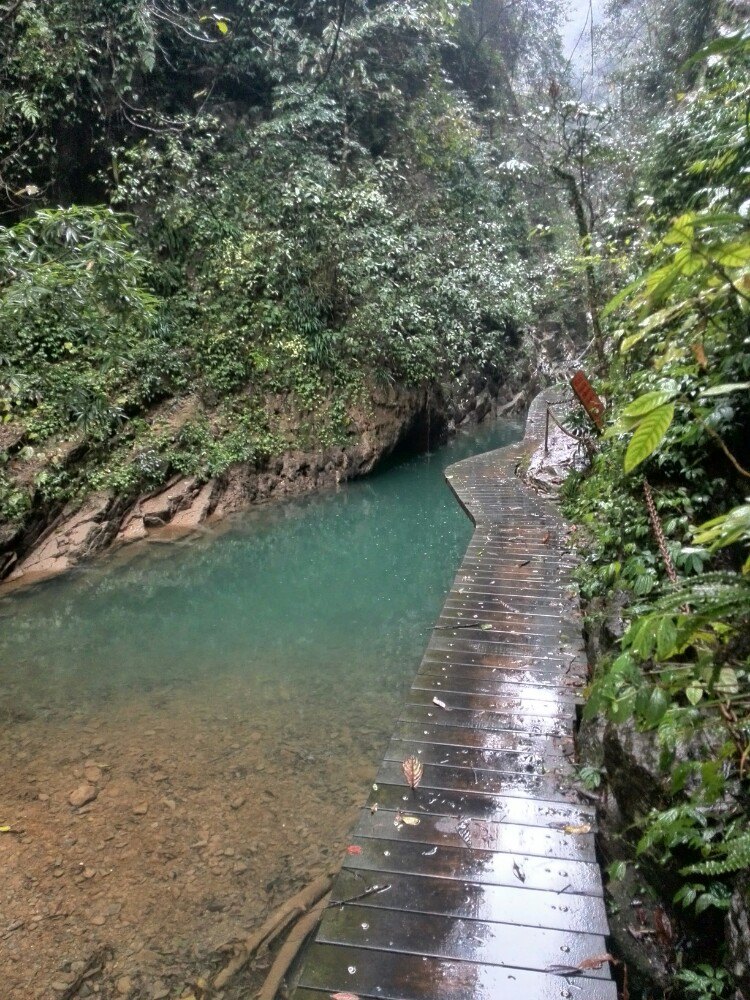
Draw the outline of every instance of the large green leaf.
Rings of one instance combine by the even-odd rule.
[[[644,281],[644,275],[637,279],[620,290],[605,306],[601,314],[602,318],[605,318],[618,309],[634,291],[642,285]]]
[[[724,395],[743,390],[750,389],[750,382],[742,383],[728,383],[714,386],[703,390],[700,394],[701,398]]]
[[[656,725],[661,721],[669,706],[669,700],[663,690],[656,686],[651,693],[643,713],[646,723],[652,726]]]
[[[624,462],[624,469],[626,473],[630,472],[656,451],[664,439],[674,417],[675,408],[673,403],[667,403],[646,414],[635,431],[628,446]]]
[[[750,262],[750,241],[746,240],[725,244],[712,250],[712,257],[715,262],[724,267],[735,268],[743,267]]]
[[[627,418],[631,418],[642,417],[673,399],[676,394],[674,390],[662,390],[649,392],[639,397],[622,410],[622,415]]]

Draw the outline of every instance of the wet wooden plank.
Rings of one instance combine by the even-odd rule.
[[[557,859],[531,855],[481,851],[466,847],[427,845],[409,841],[353,837],[351,846],[360,849],[358,853],[346,853],[346,867],[376,873],[378,883],[387,882],[382,876],[386,873],[428,875],[452,879],[465,883],[504,885],[555,892],[561,895],[582,895],[603,896],[600,871],[595,863],[570,859]]]
[[[500,669],[489,667],[475,667],[459,664],[444,664],[424,663],[415,679],[414,688],[485,694],[514,695],[534,699],[549,700],[551,692],[557,700],[576,702],[580,697],[580,689],[584,684],[583,679],[561,674],[543,675],[539,677],[517,678]]]
[[[473,730],[462,727],[422,725],[416,723],[400,722],[396,727],[393,738],[404,741],[419,742],[427,741],[436,745],[440,745],[522,753],[539,753],[547,757],[570,758],[574,751],[574,742],[572,737],[532,737],[525,734],[511,731],[499,731]]]
[[[420,815],[459,816],[483,820],[549,827],[552,823],[573,825],[592,824],[596,821],[591,803],[572,803],[499,794],[471,793],[432,789],[423,794],[421,788],[415,796],[401,784],[375,783],[368,800],[368,808],[376,807],[394,810],[399,809]]]
[[[434,673],[436,668],[451,667],[479,667],[493,670],[517,683],[543,683],[560,686],[568,678],[587,681],[588,672],[585,664],[567,657],[536,657],[512,655],[491,655],[440,650],[431,650],[426,653],[422,663],[422,671]]]
[[[598,935],[564,932],[551,929],[448,918],[442,915],[389,911],[363,907],[352,921],[349,913],[336,908],[326,911],[317,936],[318,942],[339,944],[351,947],[392,951],[462,961],[467,961],[543,972],[550,966],[562,963],[574,964],[607,951],[605,939]],[[588,973],[592,978],[605,979],[609,977],[608,968]]]
[[[393,739],[385,753],[385,759],[400,764],[408,757],[417,757],[423,766],[432,765],[439,767],[464,768],[472,772],[481,771],[496,771],[501,775],[551,774],[572,778],[574,773],[572,757],[549,756],[533,751],[489,750],[484,747],[456,747],[421,741],[406,741]]]
[[[557,774],[570,773],[572,767],[571,758],[564,755],[548,756],[536,750],[496,750],[450,746],[430,743],[425,737],[416,741],[392,740],[386,751],[384,759],[402,763],[407,757],[416,756],[423,765],[431,764],[450,767],[497,771],[503,773],[526,774],[543,774],[553,772]]]
[[[403,811],[392,811],[381,808],[374,814],[368,809],[363,811],[355,833],[355,840],[363,837],[440,846],[467,847],[473,850],[517,854],[558,859],[596,862],[593,836],[569,834],[551,827],[517,825],[506,821],[500,822],[474,819],[462,816],[438,817],[420,814],[405,805]],[[416,821],[420,825],[409,825]]]
[[[446,714],[458,710],[503,714],[534,715],[552,719],[561,718],[569,718],[575,712],[569,698],[564,698],[564,693],[551,688],[542,693],[542,697],[512,696],[504,697],[498,695],[453,691],[446,688],[440,691],[426,690],[420,687],[413,687],[408,696],[410,704],[429,706],[433,706]],[[437,704],[435,697],[443,705]]]
[[[568,982],[563,977],[463,961],[457,962],[399,954],[389,951],[367,951],[363,949],[322,944],[316,944],[309,953],[302,981],[307,992],[298,989],[293,1000],[321,1000],[321,992],[323,996],[342,991],[356,991],[356,996],[386,1000],[566,1000],[569,996],[579,1000],[618,1000],[614,983],[586,977],[575,978],[575,993],[568,988]]]
[[[535,737],[548,736],[563,737],[572,735],[575,727],[573,718],[557,719],[534,715],[523,716],[516,713],[500,714],[483,711],[475,712],[458,709],[448,713],[435,707],[413,704],[407,704],[402,711],[399,721],[404,722],[444,725],[490,731],[516,731]]]
[[[483,885],[421,875],[389,874],[383,884],[389,888],[358,899],[373,884],[356,870],[344,869],[334,888],[332,902],[339,903],[355,899],[346,906],[362,906],[436,914],[457,918],[493,921],[512,915],[513,922],[523,926],[531,926],[605,935],[609,932],[603,898],[529,889],[523,886]]]
[[[539,798],[549,801],[566,801],[574,804],[580,799],[577,790],[554,772],[542,775],[501,772],[479,769],[468,769],[444,767],[427,763],[424,767],[424,775],[419,789],[424,793],[427,789],[446,790],[484,794],[500,794],[525,798]],[[377,774],[376,783],[401,783],[403,779],[401,764],[393,761],[384,761]]]
[[[429,651],[445,651],[475,653],[484,655],[533,656],[539,658],[558,659],[563,655],[569,655],[574,658],[580,656],[584,660],[584,647],[571,646],[557,640],[541,639],[534,641],[530,639],[494,636],[490,639],[483,633],[471,638],[460,635],[454,636],[445,636],[441,633],[433,634],[428,646]]]

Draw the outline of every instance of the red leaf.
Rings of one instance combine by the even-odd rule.
[[[349,845],[346,850],[346,853],[350,855],[357,855],[361,854],[362,850],[361,846],[357,845]]]

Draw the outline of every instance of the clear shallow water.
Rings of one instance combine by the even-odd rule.
[[[197,684],[207,692],[242,682],[263,692],[258,711],[272,693],[305,706],[307,716],[314,715],[314,704],[338,699],[377,715],[377,700],[400,698],[415,670],[473,529],[443,479],[443,468],[459,459],[518,440],[520,425],[503,420],[460,435],[434,453],[395,461],[372,476],[330,492],[245,514],[198,538],[175,545],[143,544],[68,576],[0,600],[0,718],[26,718],[100,707],[115,698],[149,699]]]
[[[442,478],[446,464],[517,439],[520,429],[504,422],[463,435],[433,455],[405,459],[338,491],[247,513],[188,542],[134,546],[59,580],[0,599],[0,751],[4,814],[24,835],[0,839],[6,922],[18,925],[0,959],[3,995],[48,1000],[67,960],[92,954],[104,936],[117,957],[103,991],[114,996],[116,977],[128,973],[137,984],[166,980],[175,997],[206,972],[205,955],[257,928],[268,913],[308,882],[340,862],[439,610],[471,536],[472,526]],[[96,798],[82,809],[71,808],[69,796],[85,780],[95,782]]]

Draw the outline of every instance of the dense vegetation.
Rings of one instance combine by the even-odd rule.
[[[377,384],[435,390],[461,372],[503,371],[519,361],[519,332],[533,313],[528,255],[529,212],[508,145],[507,118],[521,89],[532,88],[558,59],[554,4],[528,0],[508,8],[497,2],[322,0],[235,0],[211,9],[183,0],[55,0],[0,3],[0,327],[0,415],[5,464],[0,469],[0,520],[16,524],[96,488],[134,494],[180,472],[209,478],[235,462],[256,462],[292,446],[308,448],[346,440],[350,404],[366,402]],[[178,420],[165,417],[175,398],[189,400]]]
[[[734,899],[748,910],[750,733],[750,489],[750,36],[742,2],[612,0],[597,46],[606,53],[606,79],[582,97],[559,54],[559,4],[544,0],[233,0],[211,7],[178,0],[0,0],[0,517],[2,545],[97,488],[133,498],[178,472],[208,479],[237,462],[259,463],[291,447],[314,448],[348,440],[352,406],[366,407],[378,385],[434,393],[461,373],[508,373],[536,351],[540,337],[565,330],[588,356],[608,403],[609,425],[590,469],[568,483],[567,510],[583,526],[588,557],[581,579],[592,628],[623,606],[626,626],[597,668],[586,713],[652,742],[661,758],[662,783],[626,831],[610,874],[619,878],[630,861],[656,870],[687,929],[708,918],[716,932]],[[689,997],[731,996],[733,969],[718,945],[702,968],[682,968],[677,978]],[[594,786],[608,777],[596,761],[582,775]],[[675,933],[670,960],[676,968],[683,960]]]
[[[749,905],[750,709],[750,502],[750,118],[750,33],[733,7],[685,4],[686,26],[702,29],[690,39],[688,30],[648,34],[634,29],[631,9],[611,11],[610,31],[631,43],[616,64],[623,122],[642,154],[637,173],[610,207],[611,238],[592,247],[592,262],[606,287],[619,290],[603,311],[604,334],[615,349],[600,384],[609,404],[610,422],[591,469],[567,483],[568,511],[585,527],[587,559],[582,579],[592,630],[609,621],[611,650],[598,667],[585,713],[590,721],[604,716],[629,741],[659,760],[656,783],[641,788],[641,807],[625,830],[610,875],[622,879],[632,861],[673,906],[673,924],[656,929],[673,969],[685,965],[674,977],[690,997],[734,996],[733,988],[748,988],[748,966],[724,952],[722,920],[731,907],[735,929]],[[609,777],[593,762],[582,774],[594,787]],[[705,961],[696,963],[686,952],[692,933],[700,942]],[[657,24],[660,5],[643,3],[639,14]],[[625,606],[624,631],[612,625],[613,609]]]

